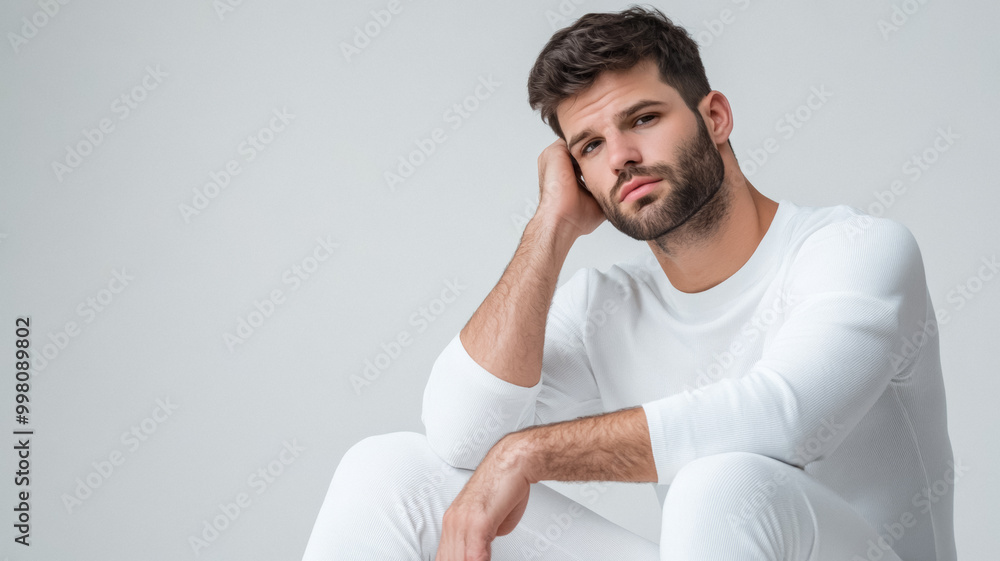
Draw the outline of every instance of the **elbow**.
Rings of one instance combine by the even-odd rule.
[[[426,437],[431,448],[444,462],[455,468],[475,470],[496,443],[510,432],[508,427],[504,427],[499,416],[487,416],[470,424],[468,420],[459,418],[449,419],[440,415],[423,416]]]
[[[436,454],[454,468],[475,469],[493,446],[504,436],[527,425],[529,419],[534,418],[535,403],[540,387],[526,388],[514,385],[497,378],[473,361],[464,350],[457,335],[434,364],[423,395],[421,418],[429,444]]]
[[[475,405],[476,400],[452,400],[448,403],[443,402],[434,392],[425,391],[421,417],[427,439],[432,450],[445,462],[455,468],[475,470],[494,444],[516,427],[511,426],[511,415],[505,413],[505,404],[496,403],[496,407],[483,407],[482,401]]]
[[[824,459],[830,456],[847,435],[848,430],[846,425],[841,422],[835,416],[831,415],[818,420],[809,430],[789,439],[791,445],[785,452],[784,456],[781,460],[796,467],[803,468],[810,463]]]
[[[496,402],[485,407],[466,408],[462,407],[440,408],[428,408],[425,401],[422,418],[428,442],[433,451],[444,461],[453,467],[472,470],[476,469],[495,444],[506,435],[519,429],[521,424],[518,404]],[[533,408],[528,407],[528,413],[533,413]]]

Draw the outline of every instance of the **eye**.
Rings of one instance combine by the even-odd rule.
[[[581,155],[586,155],[588,154],[599,145],[600,141],[596,140],[590,142],[583,146],[581,150]]]
[[[638,125],[645,124],[650,122],[657,117],[655,116],[657,115],[645,115],[641,117],[636,120],[636,125]]]
[[[584,145],[581,149],[580,157],[587,156],[600,145],[601,140],[594,140]],[[647,114],[649,115],[644,115],[635,120],[635,126],[643,126],[655,120],[659,116],[655,114]]]

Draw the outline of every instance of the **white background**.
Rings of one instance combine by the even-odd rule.
[[[536,157],[555,137],[526,104],[526,74],[552,32],[588,11],[620,11],[627,3],[595,1],[430,2],[407,0],[359,53],[343,53],[387,1],[325,3],[249,0],[226,12],[207,0],[160,2],[69,2],[49,17],[36,1],[4,2],[0,9],[0,290],[0,426],[5,427],[0,466],[0,555],[13,559],[299,559],[335,467],[350,445],[369,435],[402,430],[420,431],[421,394],[433,361],[492,289],[512,255],[538,195]],[[743,169],[762,194],[804,205],[850,204],[908,225],[920,244],[934,307],[948,312],[941,340],[952,444],[969,472],[956,483],[955,523],[959,556],[969,559],[993,558],[998,548],[995,507],[1000,500],[996,347],[1000,281],[976,276],[998,248],[996,154],[998,144],[997,3],[899,0],[798,2],[712,0],[655,4],[698,38],[711,86],[727,95],[736,116],[732,142]],[[14,436],[14,321],[30,315],[32,352],[48,360],[36,364],[31,377],[31,548],[14,544]],[[651,488],[620,485],[602,497],[594,509],[652,539],[657,539],[660,512]],[[605,268],[649,248],[605,224],[573,246],[559,284],[581,267]],[[188,540],[242,492],[251,504],[197,556]],[[384,176],[439,127],[446,138],[403,182],[390,189]],[[402,331],[412,340],[360,393],[350,382]],[[276,289],[284,298],[242,343],[230,346],[224,340]],[[775,127],[807,101],[813,86],[833,93],[790,137]],[[282,278],[295,265],[308,267],[319,237],[338,247],[295,288]],[[958,136],[917,178],[903,166],[933,146],[940,129]],[[447,110],[472,95],[481,78],[501,84],[464,119]],[[232,159],[241,171],[210,199],[195,196]],[[434,304],[449,278],[466,287],[452,304]],[[752,156],[770,136],[780,148],[755,167]],[[305,449],[288,464],[275,464],[286,441]],[[251,134],[269,142],[251,159],[241,146]],[[106,119],[114,126],[88,151],[86,137]],[[270,464],[281,473],[263,488],[253,474]],[[280,131],[268,130],[274,110],[293,115]],[[105,478],[98,470],[116,451],[123,461]],[[434,321],[422,325],[410,318],[430,305]],[[157,399],[177,406],[167,417],[157,407]],[[126,286],[112,280],[116,271],[133,278]],[[882,196],[897,179],[906,191]],[[121,438],[134,427],[146,440]],[[66,153],[82,144],[79,161]],[[203,207],[185,216],[180,205]]]

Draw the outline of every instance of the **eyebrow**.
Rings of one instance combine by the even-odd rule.
[[[634,114],[648,107],[656,105],[664,105],[665,103],[661,101],[645,99],[637,102],[631,106],[619,112],[615,116],[615,120],[619,122],[624,121]],[[575,135],[568,144],[568,149],[571,150],[577,144],[587,137],[594,134],[592,130],[587,129]]]

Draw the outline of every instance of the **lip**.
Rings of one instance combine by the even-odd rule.
[[[619,203],[623,202],[629,193],[645,185],[658,182],[662,179],[653,177],[637,177],[624,184],[619,194]]]

